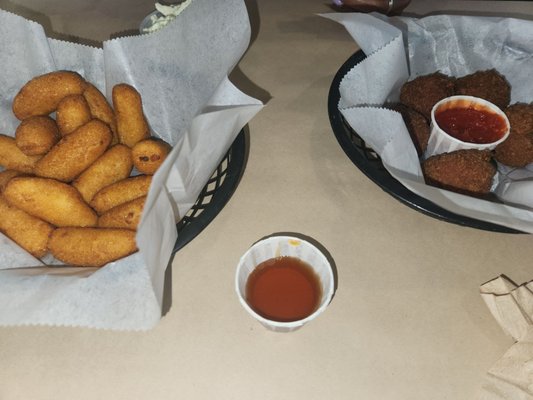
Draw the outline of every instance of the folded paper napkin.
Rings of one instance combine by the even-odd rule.
[[[492,314],[506,334],[510,335],[516,342],[489,370],[478,396],[478,400],[518,400],[533,399],[533,281],[518,286],[504,276],[500,276],[481,286],[481,295]]]

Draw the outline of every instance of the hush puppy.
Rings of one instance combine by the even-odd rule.
[[[422,162],[422,169],[427,184],[460,193],[475,196],[481,196],[489,193],[492,185],[493,178],[496,172],[496,168],[492,160],[490,151],[472,150],[460,150],[441,154],[430,157]]]
[[[89,203],[97,192],[103,188],[116,182],[129,177],[133,167],[131,153],[131,149],[126,146],[121,144],[117,144],[109,149],[101,156],[79,176],[76,179],[72,184],[81,194],[85,201]]]
[[[20,90],[14,98],[12,108],[14,114],[19,120],[23,120],[29,117],[37,115],[47,115],[56,110],[59,103],[64,97],[73,94],[82,94],[86,86],[86,82],[80,75],[75,72],[69,71],[55,71],[38,76],[27,82]]]
[[[16,143],[16,139],[9,136],[0,134],[0,165],[6,169],[10,169],[25,173],[32,173],[37,162],[42,156],[38,155],[31,156],[27,155],[20,150]]]
[[[46,153],[59,141],[60,137],[56,122],[51,118],[47,116],[33,116],[22,121],[17,128],[15,134],[16,143],[20,150],[27,155],[42,155]]]
[[[431,115],[431,111],[434,105],[439,101],[444,98],[451,96],[455,93],[455,79],[439,72],[436,72],[431,74],[420,76],[412,80],[407,82],[402,86],[400,94],[400,102],[408,107],[413,109],[423,115],[429,122]]]
[[[152,179],[152,175],[139,175],[124,179],[115,183],[105,187],[95,194],[89,205],[100,215],[107,211],[119,205],[143,196],[147,195]]]
[[[506,78],[495,69],[489,69],[491,70],[477,71],[473,73],[456,79],[455,86],[457,95],[465,95],[478,97],[486,100],[496,105],[503,110],[509,105],[511,94],[511,87]]]
[[[12,178],[7,184],[3,192],[3,195],[9,204],[17,207],[28,213],[49,223],[56,226],[95,226],[97,222],[97,215],[85,202],[77,190],[70,185],[52,179],[35,177],[22,176]]]
[[[119,141],[131,148],[139,141],[150,137],[150,133],[148,124],[143,112],[142,100],[140,94],[133,86],[126,84],[116,84],[112,90],[112,101],[115,112]]]
[[[92,116],[108,124],[113,134],[112,144],[118,143],[116,120],[114,112],[106,98],[97,87],[90,83],[88,83],[83,93],[83,95],[89,107]]]
[[[149,175],[153,175],[166,158],[172,148],[169,144],[162,140],[157,138],[150,138],[138,142],[133,146],[132,151],[133,164],[140,173]]]
[[[91,112],[88,104],[84,96],[76,94],[67,96],[60,101],[57,107],[56,114],[56,123],[62,136],[65,136],[71,133],[81,126],[89,122],[92,118]]]
[[[48,252],[47,247],[48,240],[54,228],[52,225],[44,221],[29,214],[15,206],[11,205],[0,194],[0,231],[10,238],[20,246],[37,258],[41,258]]]
[[[137,251],[135,236],[135,231],[126,229],[96,228],[65,227],[55,229],[50,238],[48,244],[49,251],[54,257],[67,264],[75,266],[97,267],[101,267],[110,262],[120,259]]]
[[[34,170],[35,174],[42,177],[53,178],[65,182],[70,182],[78,176],[106,151],[112,139],[112,134],[108,126],[103,122],[96,119],[92,120],[61,139],[53,148],[36,163]]]
[[[122,228],[136,230],[140,221],[147,196],[143,196],[119,205],[107,211],[100,216],[97,224],[99,227],[116,228]]]

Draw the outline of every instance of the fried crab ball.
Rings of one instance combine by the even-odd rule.
[[[392,109],[398,112],[402,115],[405,124],[419,156],[421,156],[426,150],[430,134],[430,127],[428,122],[422,114],[402,104],[392,105]]]
[[[430,157],[422,162],[422,169],[427,184],[452,191],[460,193],[479,197],[489,193],[492,185],[493,178],[496,172],[496,168],[492,160],[490,151],[473,150],[460,150],[441,154]]]
[[[477,97],[484,99],[496,105],[503,110],[510,104],[511,89],[510,85],[504,76],[494,69],[479,71],[456,79],[455,86],[457,95],[465,95]]]
[[[520,135],[529,133],[533,131],[533,103],[528,104],[524,103],[516,103],[507,107],[504,111],[509,121],[511,128],[511,134],[516,134]]]
[[[455,93],[455,79],[439,72],[436,72],[431,74],[420,76],[412,80],[407,82],[402,86],[400,94],[400,102],[410,108],[420,113],[428,120],[430,119],[433,106],[439,101],[444,98],[451,96]]]
[[[510,167],[514,167],[518,168],[523,167],[533,162],[533,131],[532,133],[522,134],[510,134],[506,140],[497,146],[494,152],[494,158],[499,162]]]

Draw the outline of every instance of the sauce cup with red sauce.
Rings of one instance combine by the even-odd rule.
[[[436,103],[431,112],[431,131],[426,152],[425,158],[438,154],[464,149],[492,150],[499,144],[506,140],[510,131],[510,124],[504,112],[497,106],[483,99],[470,96],[451,96]]]
[[[312,244],[300,238],[291,236],[272,236],[257,242],[242,256],[237,267],[235,282],[235,289],[240,302],[247,312],[269,330],[280,332],[290,332],[296,330],[315,318],[323,312],[331,301],[334,291],[334,276],[332,267],[324,253]]]

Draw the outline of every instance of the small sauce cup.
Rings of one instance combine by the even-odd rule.
[[[309,242],[297,237],[289,236],[273,236],[256,242],[241,258],[237,267],[235,279],[235,289],[241,304],[248,313],[265,327],[270,330],[278,332],[291,332],[301,327],[318,316],[326,309],[334,294],[334,273],[331,265],[323,252]],[[280,257],[291,257],[301,260],[311,268],[316,276],[321,287],[319,300],[317,306],[313,312],[300,319],[286,322],[270,319],[255,311],[247,296],[247,283],[253,271],[267,260],[275,259]]]
[[[492,150],[509,137],[510,127],[508,119],[504,112],[494,104],[483,99],[471,96],[452,96],[441,100],[434,105],[431,114],[430,136],[424,157],[427,158],[431,156],[463,149]]]

